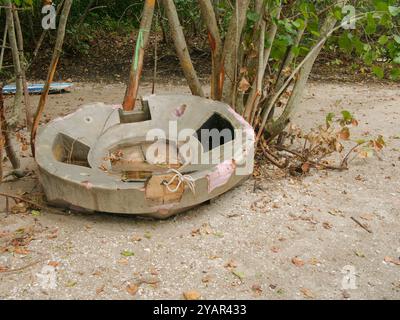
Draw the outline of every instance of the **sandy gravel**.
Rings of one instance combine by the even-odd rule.
[[[355,113],[361,124],[356,131],[360,136],[367,131],[374,135],[383,134],[388,144],[382,155],[382,159],[356,160],[348,172],[315,172],[301,180],[287,176],[277,169],[266,168],[266,176],[255,189],[253,180],[249,180],[241,186],[205,205],[165,221],[150,220],[101,214],[61,213],[41,211],[27,214],[5,214],[5,198],[0,199],[0,248],[5,245],[11,233],[22,228],[21,235],[32,230],[33,239],[26,248],[30,251],[0,253],[0,270],[9,270],[0,274],[0,299],[181,299],[183,292],[195,290],[206,299],[400,299],[400,265],[387,261],[390,256],[396,263],[400,255],[400,85],[380,85],[311,83],[295,123],[310,128],[323,121],[327,113],[347,109]],[[71,94],[49,96],[48,117],[54,117],[72,111],[82,104],[97,101],[115,103],[120,101],[124,91],[124,85],[78,84]],[[34,176],[17,182],[3,183],[0,191],[16,194],[42,192]],[[163,86],[156,92],[187,92],[186,86],[176,84]],[[370,233],[358,226],[351,217],[369,225]],[[24,158],[25,167],[34,168],[31,158]],[[124,250],[135,254],[128,257],[121,255]],[[150,85],[145,85],[143,91],[150,91]]]

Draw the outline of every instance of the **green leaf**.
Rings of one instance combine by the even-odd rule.
[[[398,35],[394,35],[394,39],[399,45],[400,43],[400,36]]]
[[[377,29],[377,25],[375,21],[375,19],[372,13],[368,13],[370,14],[367,14],[367,26],[366,24],[365,30],[367,35],[371,35],[375,33]]]
[[[239,271],[233,270],[232,273],[233,274],[239,278],[241,280],[243,280],[245,276],[244,273]]]
[[[389,39],[387,35],[382,35],[379,39],[378,41],[380,45],[384,45],[388,43]]]
[[[329,127],[333,120],[335,116],[335,114],[331,112],[332,113],[328,113],[328,115],[326,117],[326,125]]]
[[[356,143],[359,145],[365,144],[367,141],[363,139],[358,139],[360,140],[356,140]]]
[[[125,257],[129,257],[134,256],[134,253],[131,251],[127,250],[123,250],[121,253],[121,255]]]
[[[390,75],[391,79],[395,81],[399,80],[400,78],[400,68],[395,68],[391,70]]]
[[[31,212],[32,216],[36,216],[34,217],[39,216],[40,216],[41,212],[37,210],[32,210]]]
[[[400,14],[400,7],[393,6],[389,6],[388,9],[390,13],[392,16],[396,16]]]
[[[380,79],[383,79],[385,74],[384,73],[384,69],[378,66],[374,66],[372,69],[373,73]]]
[[[350,36],[350,33],[349,33],[345,32],[347,33],[342,34],[339,39],[339,45],[341,49],[347,53],[351,53],[353,49],[353,45],[352,41],[349,36]]]
[[[346,122],[351,122],[353,119],[353,115],[348,111],[347,110],[343,110],[342,112],[341,110],[342,117],[343,115],[343,120]]]
[[[247,19],[252,22],[257,22],[259,20],[260,16],[260,14],[256,12],[252,11],[248,11],[247,14]]]

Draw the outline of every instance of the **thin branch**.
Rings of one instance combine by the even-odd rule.
[[[34,158],[35,156],[35,142],[37,131],[39,124],[41,116],[44,110],[51,83],[52,83],[57,66],[60,56],[64,39],[66,26],[69,14],[73,0],[65,0],[62,12],[60,17],[55,47],[53,53],[52,59],[50,64],[46,82],[42,93],[40,99],[32,127],[31,134],[31,149]]]
[[[185,38],[179,19],[177,12],[176,7],[173,0],[161,0],[161,4],[163,5],[166,14],[168,18],[170,29],[175,46],[176,52],[180,61],[181,66],[191,91],[193,95],[204,97],[205,96],[201,85],[196,72],[193,66],[189,52],[187,46]]]
[[[145,50],[148,44],[150,31],[153,19],[155,4],[155,0],[146,0],[143,11],[143,16],[141,21],[140,28],[137,39],[136,47],[134,51],[130,72],[128,85],[125,94],[123,104],[123,109],[126,111],[130,111],[134,109],[138,92],[141,75],[142,73],[144,57]]]

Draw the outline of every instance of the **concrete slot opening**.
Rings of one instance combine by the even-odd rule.
[[[215,112],[211,117],[206,120],[203,124],[196,132],[196,136],[203,146],[205,153],[211,150],[221,146],[235,139],[234,129],[230,121],[229,121],[219,114]],[[214,134],[218,135],[216,140]]]
[[[88,156],[90,149],[90,147],[79,141],[70,137],[67,135],[62,133],[58,133],[54,141],[53,148],[52,147],[53,154],[56,160],[63,163],[90,168],[88,161]]]

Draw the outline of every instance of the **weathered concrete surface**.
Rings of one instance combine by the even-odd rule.
[[[198,97],[186,95],[152,95],[144,98],[145,104],[149,109],[149,118],[144,121],[128,123],[121,123],[119,106],[97,103],[88,105],[69,115],[55,119],[39,131],[36,147],[36,160],[40,171],[40,179],[49,201],[58,204],[68,204],[99,212],[131,214],[145,214],[155,217],[166,217],[214,198],[234,187],[249,177],[253,170],[254,146],[254,133],[251,127],[227,105]],[[179,136],[183,130],[191,129],[195,131],[216,112],[231,123],[234,129],[241,129],[245,134],[225,143],[222,152],[206,151],[196,138],[196,147],[200,156],[204,154],[206,159],[214,159],[206,165],[200,162],[200,167],[186,162],[180,170],[183,174],[188,171],[193,179],[193,191],[185,187],[182,197],[175,202],[159,205],[149,202],[144,193],[148,185],[146,181],[129,182],[121,179],[122,173],[112,174],[112,166],[109,157],[110,151],[123,145],[133,145],[147,141],[149,131],[155,130],[165,135],[165,139],[181,142]],[[86,159],[89,166],[73,165],[70,160],[75,151],[74,147],[89,150]],[[234,166],[244,166],[245,170],[228,172],[227,178],[217,185],[212,180],[217,180],[224,174],[223,165],[226,161],[234,161]],[[241,148],[234,152],[234,148],[238,142]],[[231,157],[226,159],[224,151]]]

